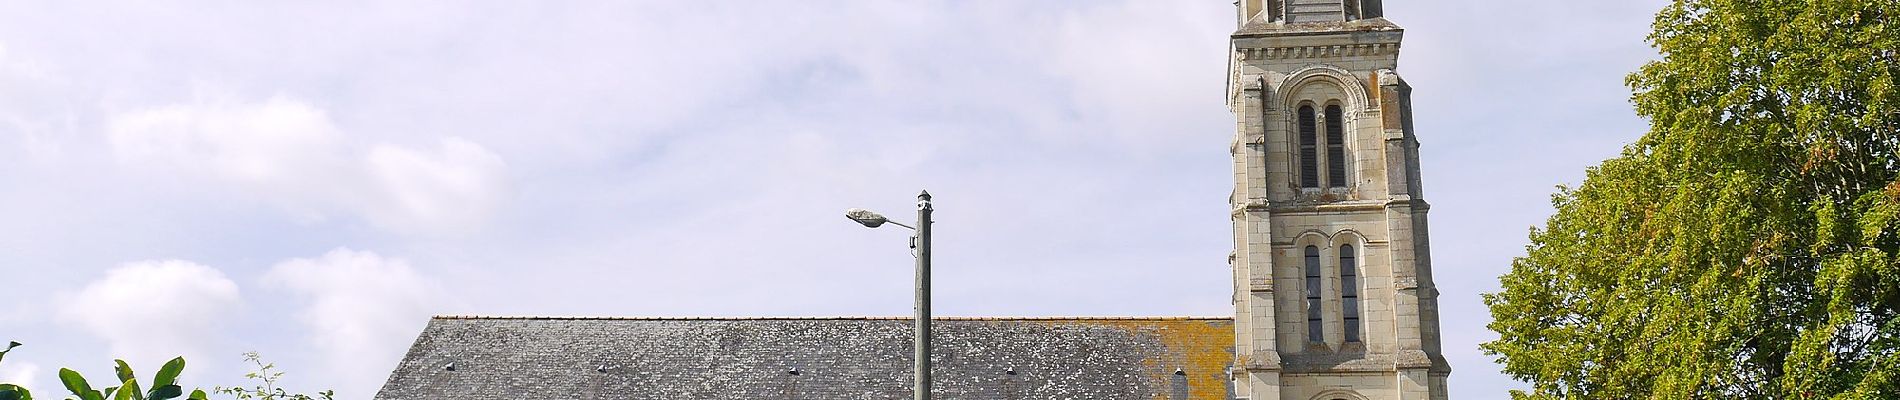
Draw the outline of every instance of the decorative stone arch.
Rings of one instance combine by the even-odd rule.
[[[1368,276],[1365,269],[1366,259],[1370,257],[1368,253],[1368,239],[1358,231],[1351,229],[1343,229],[1326,238],[1327,252],[1323,253],[1331,260],[1337,260],[1341,251],[1341,246],[1350,245],[1354,247],[1357,263],[1355,272],[1357,276],[1363,277]]]
[[[1327,239],[1330,246],[1335,248],[1343,244],[1350,244],[1363,250],[1367,241],[1366,237],[1356,230],[1348,228],[1336,232]]]
[[[1364,83],[1349,71],[1332,65],[1319,64],[1306,67],[1287,75],[1274,86],[1276,99],[1282,105],[1283,117],[1291,119],[1297,104],[1294,95],[1299,92],[1299,88],[1310,84],[1329,83],[1337,86],[1346,94],[1345,105],[1350,119],[1356,119],[1368,111],[1371,104]]]
[[[1293,247],[1297,249],[1302,248],[1308,245],[1318,246],[1323,250],[1332,248],[1333,236],[1317,229],[1307,229],[1294,236],[1290,241]]]
[[[1353,154],[1366,150],[1359,148],[1355,132],[1372,105],[1363,81],[1345,69],[1325,64],[1314,64],[1284,76],[1276,85],[1268,86],[1273,89],[1271,96],[1279,105],[1278,123],[1287,128],[1282,130],[1289,155],[1286,159],[1288,175],[1287,186],[1297,189],[1302,187],[1304,160],[1298,155],[1302,145],[1298,112],[1304,104],[1310,104],[1321,120],[1330,119],[1325,115],[1329,105],[1337,104],[1341,110],[1339,125],[1341,129],[1343,154],[1338,156],[1344,160],[1344,168],[1339,176],[1329,176],[1324,172],[1317,176],[1322,190],[1334,187],[1355,188],[1360,179]],[[1342,98],[1311,98],[1301,95],[1317,85],[1335,91]],[[1327,146],[1333,142],[1322,137],[1317,144],[1316,155],[1322,160],[1330,159]],[[1330,165],[1317,165],[1316,171],[1330,171]],[[1329,130],[1318,129],[1322,136]],[[1341,182],[1328,182],[1338,177]]]
[[[1309,399],[1312,400],[1369,400],[1369,398],[1359,394],[1355,391],[1348,389],[1338,388],[1323,390]]]

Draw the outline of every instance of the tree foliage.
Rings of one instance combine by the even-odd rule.
[[[285,373],[277,370],[274,363],[264,362],[258,352],[247,352],[243,354],[245,361],[253,365],[256,369],[245,374],[245,377],[257,382],[251,387],[217,387],[214,391],[218,393],[231,395],[234,399],[247,400],[253,399],[260,400],[333,400],[334,392],[330,390],[324,390],[313,395],[289,392],[277,386],[277,382]]]
[[[1658,14],[1650,40],[1663,56],[1628,77],[1637,113],[1651,121],[1651,130],[1616,157],[1590,169],[1583,184],[1554,194],[1555,215],[1530,235],[1531,243],[1502,280],[1503,292],[1484,295],[1500,339],[1482,345],[1511,376],[1532,384],[1532,391],[1512,393],[1518,398],[1555,399],[1900,399],[1900,179],[1900,59],[1900,0],[1677,0]]]
[[[193,390],[187,395],[177,381],[185,366],[185,361],[181,356],[164,364],[149,382],[153,389],[143,390],[132,368],[124,360],[115,360],[115,377],[119,385],[95,389],[87,379],[75,370],[62,368],[58,375],[62,385],[73,394],[66,399],[87,400],[208,400],[207,392],[203,390]],[[231,396],[235,399],[279,400],[332,400],[335,392],[328,390],[322,391],[313,396],[299,393],[291,393],[275,386],[284,373],[276,370],[274,364],[264,362],[256,352],[248,352],[243,354],[246,361],[255,365],[258,369],[244,376],[260,382],[252,388],[234,387],[217,387],[213,392]],[[0,400],[33,400],[32,392],[18,384],[0,383]],[[4,360],[5,355],[22,344],[11,341],[4,349],[0,349],[0,360]]]
[[[30,390],[16,384],[0,382],[0,400],[32,400]],[[10,341],[4,349],[0,349],[0,361],[4,360],[5,355],[23,344],[22,343]]]
[[[122,360],[115,360],[115,374],[120,386],[115,386],[93,389],[87,379],[74,370],[61,368],[58,375],[63,385],[79,400],[166,400],[185,397],[184,389],[175,382],[185,365],[185,360],[181,357],[177,357],[164,364],[149,383],[153,387],[149,391],[143,390],[131,367]],[[201,390],[193,390],[187,400],[206,400],[206,393]]]

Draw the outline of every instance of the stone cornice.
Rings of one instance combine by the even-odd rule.
[[[1450,373],[1450,368],[1441,356],[1432,355],[1418,350],[1403,350],[1398,353],[1329,353],[1307,354],[1275,354],[1271,352],[1261,352],[1250,357],[1243,357],[1238,364],[1251,371],[1281,371],[1289,373],[1389,372],[1411,369],[1426,369],[1432,373],[1445,374]]]
[[[1236,48],[1236,53],[1244,61],[1304,59],[1367,56],[1379,56],[1394,55],[1398,53],[1400,47],[1398,43],[1364,43],[1360,44],[1295,46],[1251,48]]]
[[[1407,197],[1384,200],[1359,200],[1328,202],[1290,201],[1271,201],[1263,199],[1250,199],[1247,203],[1236,205],[1233,212],[1236,217],[1245,212],[1267,212],[1279,214],[1327,212],[1349,212],[1382,211],[1388,208],[1409,207],[1418,210],[1428,209],[1429,205],[1422,200]]]

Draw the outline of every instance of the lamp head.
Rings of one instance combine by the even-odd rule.
[[[877,228],[889,221],[887,218],[875,212],[859,208],[853,208],[846,211],[846,217],[859,223],[869,228]]]

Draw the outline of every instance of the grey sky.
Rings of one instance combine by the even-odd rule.
[[[0,4],[0,278],[0,338],[29,343],[0,364],[0,380],[23,379],[50,391],[59,366],[106,376],[113,356],[148,370],[175,353],[190,358],[189,383],[237,384],[240,352],[256,349],[288,371],[294,388],[336,387],[344,398],[367,399],[430,314],[577,315],[903,315],[909,313],[909,259],[901,232],[866,230],[839,217],[848,206],[905,215],[918,188],[938,195],[937,311],[943,315],[1228,315],[1227,145],[1234,125],[1222,101],[1230,1],[1085,1],[1081,2],[733,2],[326,2],[307,5],[201,1],[102,3],[24,0]],[[1641,40],[1662,0],[1612,2],[1387,1],[1388,15],[1408,30],[1399,71],[1414,85],[1437,272],[1455,396],[1500,399],[1511,383],[1475,347],[1492,336],[1478,294],[1490,290],[1548,211],[1548,195],[1646,129],[1630,110],[1621,78],[1654,54]]]

